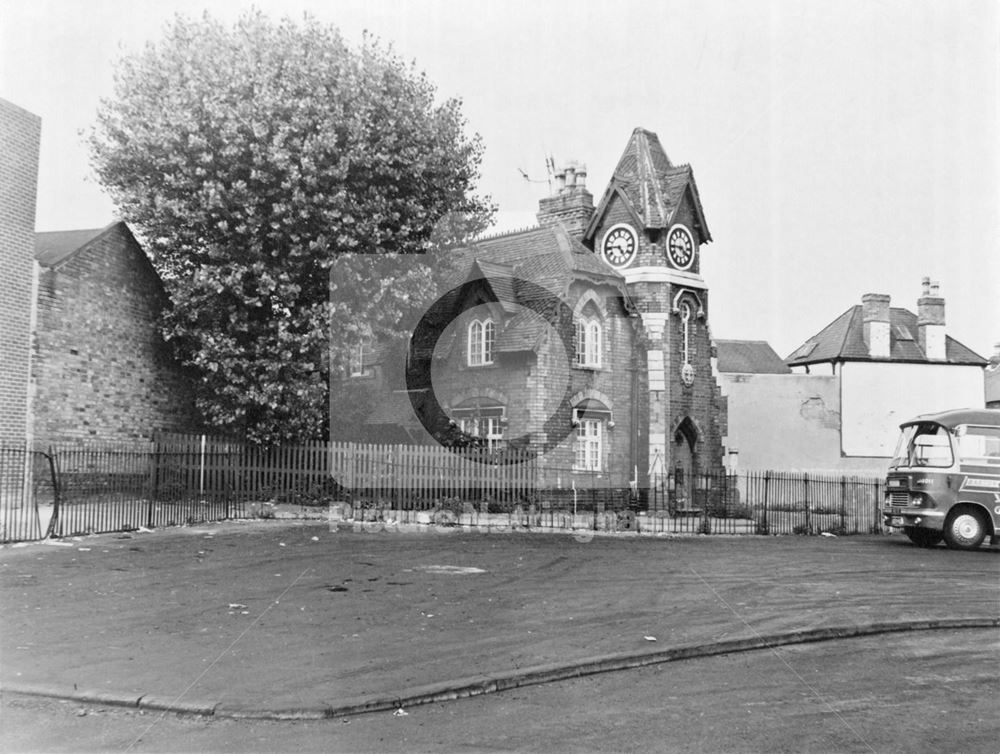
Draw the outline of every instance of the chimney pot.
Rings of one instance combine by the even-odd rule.
[[[560,169],[555,174],[556,183],[555,190],[556,195],[560,193],[564,190],[566,181],[566,173],[564,169]]]
[[[586,187],[586,167],[575,161],[568,161],[555,173],[556,183],[555,190],[551,196],[540,200],[537,217],[540,226],[545,227],[560,225],[571,235],[577,237],[582,236],[594,212],[593,197]]]
[[[923,295],[917,300],[918,310],[918,342],[927,358],[931,360],[942,361],[946,359],[945,310],[945,301],[940,295],[940,287],[938,282],[925,277],[923,281]]]
[[[862,296],[862,311],[863,337],[869,353],[872,358],[889,358],[891,353],[890,346],[890,296],[886,294],[869,293]]]
[[[572,190],[576,183],[576,176],[575,178],[576,169],[574,163],[570,163],[565,167],[566,183],[566,190]]]

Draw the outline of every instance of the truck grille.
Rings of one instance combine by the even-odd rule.
[[[889,492],[889,503],[890,507],[905,507],[909,505],[910,497],[908,492]]]

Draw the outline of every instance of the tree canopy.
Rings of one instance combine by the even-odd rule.
[[[436,88],[411,64],[403,64],[390,49],[368,37],[352,48],[333,27],[312,20],[273,22],[255,10],[228,27],[206,15],[197,22],[176,16],[160,41],[119,61],[113,97],[103,101],[89,139],[94,170],[123,217],[144,240],[173,302],[163,320],[163,334],[198,377],[197,403],[212,427],[263,442],[285,442],[322,436],[326,428],[328,380],[345,367],[350,349],[361,335],[392,331],[401,308],[420,307],[426,271],[403,264],[397,277],[364,277],[364,255],[405,255],[427,249],[434,232],[452,237],[484,228],[494,209],[474,193],[483,149],[479,136],[467,136],[459,99],[437,100]],[[331,287],[331,264],[341,254],[356,260],[336,273]],[[344,278],[344,270],[356,270],[357,279]]]

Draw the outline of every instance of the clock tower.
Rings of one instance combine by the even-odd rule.
[[[723,472],[722,436],[725,429],[725,409],[716,378],[709,322],[708,286],[700,273],[700,256],[704,245],[711,241],[691,166],[671,164],[655,133],[639,128],[634,131],[597,208],[584,231],[584,241],[604,263],[624,277],[629,296],[638,316],[640,353],[637,360],[638,412],[647,419],[638,423],[637,445],[647,449],[648,468],[638,470],[639,481],[650,486],[650,502],[674,509],[698,509],[706,506],[711,485],[704,476]]]

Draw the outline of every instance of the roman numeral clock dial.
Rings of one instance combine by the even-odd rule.
[[[667,245],[668,257],[674,266],[680,269],[687,269],[692,264],[694,257],[694,242],[690,231],[682,225],[676,225],[668,232]]]
[[[629,225],[622,223],[612,226],[605,234],[601,246],[601,252],[605,262],[614,268],[618,269],[626,267],[634,261],[638,246],[638,238],[634,229]]]

